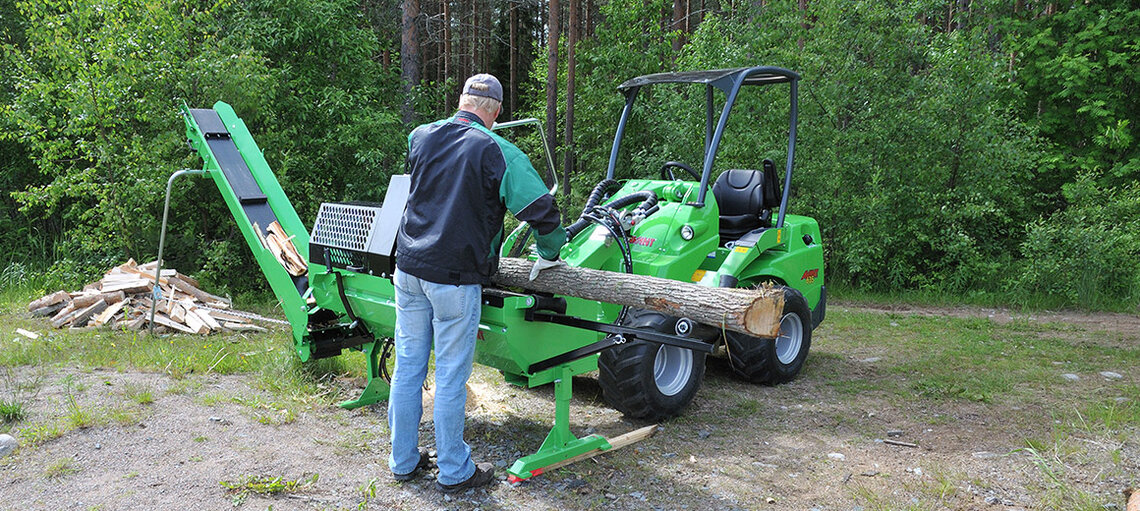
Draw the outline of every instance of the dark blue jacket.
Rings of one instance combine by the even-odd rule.
[[[446,284],[486,284],[497,269],[505,213],[508,209],[520,220],[530,223],[536,233],[538,251],[543,258],[556,259],[566,238],[554,200],[526,155],[514,145],[489,130],[474,113],[459,111],[454,117],[417,127],[410,133],[408,158],[411,187],[406,209],[397,239],[397,265],[402,271],[431,282]]]

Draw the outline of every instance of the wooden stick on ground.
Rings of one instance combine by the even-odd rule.
[[[918,447],[918,444],[907,442],[895,440],[887,439],[883,439],[883,443],[887,444],[913,448]]]
[[[1128,498],[1126,506],[1126,511],[1140,511],[1140,489],[1136,488],[1132,488],[1126,491],[1126,495],[1128,495]]]
[[[784,306],[784,294],[777,288],[742,289],[709,287],[662,278],[574,267],[559,267],[545,270],[532,282],[528,277],[534,262],[515,258],[501,258],[498,271],[491,279],[498,285],[515,287],[655,310],[672,316],[685,317],[699,323],[759,337],[777,337]]]
[[[658,426],[654,424],[618,436],[608,440],[612,448],[606,450],[596,449],[565,460],[563,460],[542,468],[543,473],[544,472],[565,466],[587,459],[591,458],[603,453],[612,452],[632,444],[650,437],[654,435]]]

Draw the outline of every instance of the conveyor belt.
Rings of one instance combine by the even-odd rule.
[[[195,121],[205,136],[209,149],[231,188],[237,197],[244,212],[249,221],[261,229],[261,235],[265,235],[267,227],[278,219],[276,215],[269,204],[266,196],[262,191],[217,112],[212,109],[189,109]],[[293,282],[299,294],[304,295],[308,287],[308,275],[292,276]]]

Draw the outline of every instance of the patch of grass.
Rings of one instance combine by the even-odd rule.
[[[207,441],[208,439],[206,436],[202,435],[198,435],[193,438],[193,442],[198,443],[203,443]]]
[[[25,441],[28,445],[39,445],[63,436],[68,430],[56,422],[52,421],[51,422],[39,423],[20,429],[18,432],[19,437]]]
[[[122,426],[129,426],[137,424],[139,420],[138,412],[134,410],[126,408],[114,407],[105,412],[106,419],[115,424]]]
[[[99,423],[100,416],[95,410],[80,406],[77,399],[72,391],[74,384],[77,388],[79,385],[74,383],[74,379],[69,374],[64,380],[66,387],[67,402],[64,417],[65,421],[72,427],[81,429],[93,426]]]
[[[78,468],[74,466],[73,461],[69,458],[61,458],[48,466],[45,470],[44,474],[47,479],[55,479],[80,472]]]
[[[290,480],[281,477],[265,476],[246,476],[234,481],[225,480],[218,482],[231,494],[244,496],[253,493],[261,495],[276,495],[288,493],[298,493],[308,487],[316,484],[319,478],[319,474],[313,474],[312,477]]]
[[[151,387],[146,385],[128,384],[124,386],[124,395],[132,401],[140,405],[145,405],[152,404],[155,400],[153,391]]]
[[[43,376],[42,371],[33,373],[32,377],[28,379],[19,378],[11,368],[5,367],[0,367],[0,417],[0,425],[8,427],[27,418],[30,412],[27,405],[35,399],[41,387]]]
[[[732,417],[749,417],[758,414],[760,410],[760,402],[755,399],[748,398],[740,401],[733,406],[728,412]]]
[[[0,421],[7,423],[13,423],[21,421],[26,418],[28,413],[23,403],[14,401],[0,400]]]
[[[1059,449],[1055,446],[1048,448],[1041,448],[1031,445],[1020,451],[1028,455],[1033,464],[1037,467],[1042,476],[1038,483],[1038,489],[1041,508],[1046,509],[1063,509],[1075,511],[1102,511],[1114,503],[1102,496],[1099,497],[1074,487],[1067,482],[1065,464],[1058,453]]]

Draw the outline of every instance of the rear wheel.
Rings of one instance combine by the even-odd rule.
[[[634,341],[602,351],[599,361],[599,382],[606,402],[629,417],[652,421],[660,420],[679,415],[692,400],[700,386],[705,367],[705,354],[682,348],[641,341]],[[634,309],[629,311],[623,325],[649,328],[656,331],[673,334],[676,319],[656,312]]]
[[[801,370],[810,348],[811,338],[811,313],[802,294],[795,289],[781,286],[784,291],[785,303],[784,312],[781,318],[779,334],[777,338],[761,338],[730,331],[725,332],[725,342],[728,353],[728,358],[733,371],[739,378],[753,383],[774,384],[784,383],[792,380]]]

